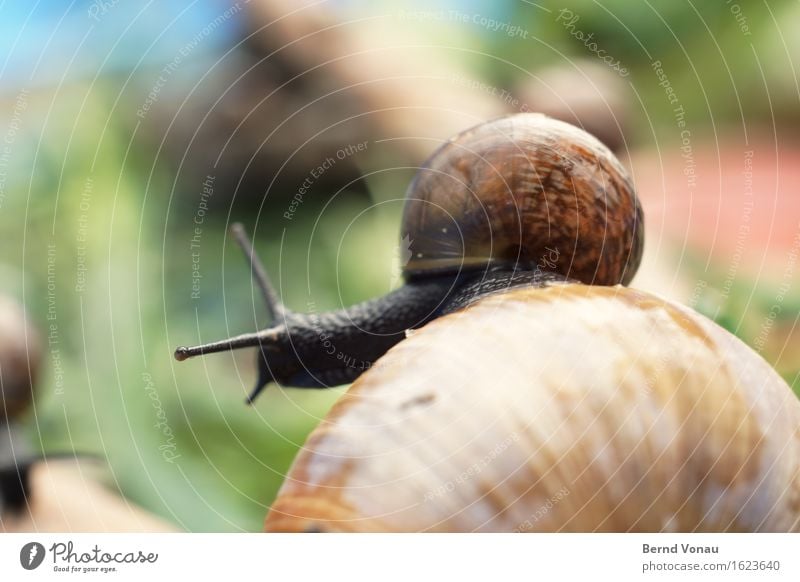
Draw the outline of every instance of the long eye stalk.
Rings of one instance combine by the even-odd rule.
[[[237,224],[232,227],[231,233],[245,253],[272,320],[267,328],[260,331],[192,347],[179,347],[173,355],[180,361],[200,355],[256,346],[259,350],[257,382],[246,402],[251,403],[269,382],[304,388],[323,388],[352,382],[389,349],[404,338],[407,330],[419,327],[439,315],[445,306],[447,298],[458,283],[458,274],[444,274],[410,282],[382,297],[330,312],[303,314],[294,313],[284,307],[242,226]]]
[[[261,261],[256,252],[252,243],[247,235],[243,225],[240,223],[234,223],[230,229],[232,235],[241,248],[250,263],[252,274],[256,281],[260,289],[267,308],[270,321],[274,322],[288,313],[285,307],[282,303]]]
[[[275,323],[284,319],[291,313],[282,303],[265,269],[241,223],[234,223],[230,229],[231,234],[243,251],[250,264],[252,274],[261,291],[267,310],[270,321],[274,326],[259,332],[244,334],[227,339],[191,347],[182,346],[177,348],[174,353],[175,360],[182,361],[197,356],[243,348],[260,346],[277,340],[280,334],[281,325]],[[254,389],[248,398],[246,403],[251,404],[260,391],[273,379],[265,367],[260,366],[259,378]]]

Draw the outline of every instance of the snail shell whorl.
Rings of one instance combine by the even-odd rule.
[[[37,331],[28,324],[26,314],[17,303],[9,298],[0,295],[0,424],[9,419],[13,419],[22,413],[31,403],[42,357],[41,339]]]
[[[458,135],[440,148],[423,165],[409,187],[400,236],[409,238],[411,257],[403,272],[410,280],[430,270],[454,270],[500,264],[525,267],[541,263],[544,257],[557,264],[552,269],[567,277],[589,284],[610,285],[630,282],[639,264],[643,245],[643,214],[630,180],[615,156],[593,136],[571,125],[536,113],[517,114],[481,124]]]
[[[730,334],[693,311],[647,294],[625,288],[556,285],[540,289],[523,288],[487,297],[466,310],[436,320],[391,350],[344,395],[298,456],[267,519],[266,530],[447,531],[800,531],[800,403],[782,379],[755,353]]]

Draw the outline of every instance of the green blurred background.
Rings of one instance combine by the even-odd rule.
[[[31,5],[20,3],[0,6],[2,164],[0,168],[0,292],[18,298],[49,342],[35,409],[28,419],[32,439],[43,451],[95,453],[108,458],[108,483],[137,503],[182,527],[194,531],[258,530],[294,454],[344,388],[325,391],[268,388],[252,408],[242,402],[255,380],[254,353],[244,351],[176,364],[173,348],[250,331],[267,323],[245,261],[225,234],[232,220],[245,222],[288,307],[302,311],[331,309],[381,294],[400,284],[397,235],[401,198],[415,165],[435,146],[427,137],[400,148],[416,130],[390,124],[417,116],[419,104],[354,123],[352,116],[381,109],[380,92],[336,100],[336,89],[359,83],[358,72],[325,63],[373,44],[376,34],[399,49],[380,57],[389,69],[407,53],[412,60],[399,66],[415,99],[444,90],[429,77],[412,78],[420,53],[450,72],[448,104],[458,113],[424,128],[443,138],[481,115],[516,110],[525,99],[513,89],[542,70],[597,58],[573,32],[582,31],[627,68],[623,160],[634,169],[655,160],[661,165],[655,178],[636,178],[639,191],[657,202],[676,198],[662,178],[682,172],[674,112],[652,68],[660,60],[691,126],[695,154],[718,162],[707,182],[719,185],[726,143],[760,139],[776,152],[793,152],[800,116],[796,62],[800,54],[800,5],[792,1],[720,3],[600,1],[542,2],[329,2],[308,12],[316,24],[321,11],[350,45],[294,46],[303,28],[278,30],[272,21],[289,10],[279,2],[74,2],[68,5],[50,0]],[[734,239],[722,250],[661,221],[647,236],[663,274],[640,284],[690,303],[755,346],[798,390],[800,365],[795,239],[800,215],[792,165],[781,155],[763,171],[787,176],[769,195],[772,238],[749,229],[745,244],[756,260],[735,251],[742,213],[713,226],[717,239]],[[367,151],[348,155],[311,188],[290,221],[284,215],[302,182],[327,156],[363,140]],[[275,129],[289,117],[312,120],[293,129]],[[513,104],[488,88],[506,89],[517,101]],[[580,17],[568,29],[562,9]],[[159,88],[150,110],[142,110],[154,88]],[[209,175],[214,195],[202,197]],[[719,195],[711,211],[728,203]],[[190,246],[199,225],[198,248]],[[737,156],[733,176],[743,172]],[[782,309],[772,317],[777,296]]]

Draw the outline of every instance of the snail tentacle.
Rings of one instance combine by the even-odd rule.
[[[368,369],[391,347],[406,337],[406,330],[419,327],[439,316],[448,304],[448,298],[460,282],[457,275],[443,275],[436,278],[407,284],[384,296],[343,309],[329,312],[304,314],[285,312],[282,322],[259,332],[244,334],[223,340],[189,347],[178,347],[173,355],[180,361],[197,356],[249,347],[258,347],[258,379],[246,402],[251,404],[269,382],[303,388],[326,388],[351,382]]]

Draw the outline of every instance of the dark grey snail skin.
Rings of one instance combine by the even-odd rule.
[[[643,248],[643,214],[628,174],[607,147],[581,129],[537,114],[518,114],[480,124],[457,135],[435,151],[418,172],[408,188],[400,234],[408,242],[411,257],[404,269],[405,285],[387,295],[343,310],[319,314],[297,314],[284,309],[240,224],[232,232],[250,260],[252,270],[265,299],[273,325],[265,330],[205,345],[177,348],[176,359],[246,347],[259,347],[259,378],[249,402],[270,382],[299,387],[325,387],[352,382],[410,330],[421,327],[433,319],[466,306],[481,296],[521,285],[544,285],[563,280],[595,285],[628,284],[638,268]]]
[[[191,348],[179,347],[174,354],[179,361],[194,356],[254,346],[259,348],[257,384],[248,399],[249,404],[270,381],[286,386],[306,388],[325,388],[352,382],[373,365],[375,361],[406,336],[407,331],[420,327],[435,318],[466,306],[482,296],[520,285],[541,285],[565,279],[559,275],[530,269],[513,271],[499,270],[446,274],[413,280],[384,296],[343,309],[319,314],[300,314],[291,312],[278,302],[249,241],[245,239],[240,225],[235,225],[233,230],[252,261],[270,311],[276,318],[275,324],[265,330]]]
[[[254,334],[248,334],[194,348],[177,348],[175,357],[180,360],[192,356],[252,346],[259,347],[259,379],[251,401],[267,383],[274,381],[282,385],[300,387],[323,388],[351,382],[372,365],[376,359],[404,337],[406,330],[422,325],[439,314],[452,285],[450,277],[411,285],[406,285],[383,297],[340,310],[318,314],[296,314],[281,308],[273,326]]]

